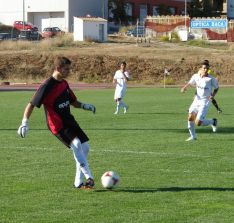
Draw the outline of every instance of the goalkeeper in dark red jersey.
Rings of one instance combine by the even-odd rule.
[[[94,105],[79,102],[65,79],[70,74],[71,62],[67,57],[57,57],[54,62],[54,71],[51,77],[48,78],[39,88],[25,109],[22,122],[18,130],[19,135],[24,138],[29,128],[28,123],[35,106],[36,107],[40,108],[42,104],[44,106],[47,123],[49,130],[65,145],[72,150],[76,164],[76,174],[74,184],[74,188],[87,189],[92,189],[94,185],[94,181],[88,164],[87,157],[89,150],[88,137],[80,127],[73,116],[70,111],[70,105],[76,108],[80,108],[91,111],[95,113],[96,109]],[[86,181],[82,180],[86,177]]]

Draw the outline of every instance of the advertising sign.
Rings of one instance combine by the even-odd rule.
[[[190,27],[194,29],[196,28],[198,29],[207,28],[211,29],[212,28],[227,28],[227,20],[225,19],[213,19],[207,20],[197,19],[193,19],[195,20],[191,20],[190,25]]]

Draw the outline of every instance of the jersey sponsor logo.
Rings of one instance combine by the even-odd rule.
[[[210,88],[208,87],[204,86],[206,87],[200,86],[196,86],[201,89],[208,90]]]
[[[62,109],[67,107],[71,104],[69,103],[71,102],[67,101],[65,102],[64,102],[58,105],[59,108]]]

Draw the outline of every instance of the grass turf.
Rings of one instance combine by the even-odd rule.
[[[43,109],[35,109],[30,120],[30,129],[26,139],[21,139],[16,133],[17,129],[20,124],[24,108],[34,92],[1,92],[1,121],[0,134],[1,144],[0,167],[1,171],[0,180],[0,222],[90,222],[108,223],[113,222],[166,222],[170,223],[177,222],[213,222],[234,222],[234,165],[234,141],[233,137],[234,129],[234,106],[231,100],[234,93],[232,88],[222,88],[216,97],[224,113],[219,116],[212,105],[206,118],[218,117],[219,127],[217,134],[212,132],[210,127],[197,127],[197,134],[198,140],[194,142],[184,142],[188,136],[187,125],[187,110],[192,100],[195,91],[191,90],[182,95],[177,88],[168,89],[152,88],[129,88],[125,100],[130,107],[128,114],[113,115],[115,108],[113,100],[113,89],[105,90],[87,90],[75,92],[80,101],[96,104],[97,110],[97,115],[78,109],[71,109],[73,113],[81,126],[90,138],[91,150],[89,156],[89,163],[96,180],[96,191],[81,191],[73,189],[73,184],[75,169],[72,153],[61,144],[47,129]],[[100,182],[101,175],[108,170],[114,170],[122,177],[119,187],[111,191],[103,189]]]

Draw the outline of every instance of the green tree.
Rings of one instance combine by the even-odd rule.
[[[109,16],[109,21],[112,21],[116,23],[116,24],[127,25],[130,19],[126,12],[126,0],[109,0],[108,3],[109,14],[113,15],[110,18]]]
[[[218,7],[212,4],[213,1],[211,0],[201,0],[203,1],[197,0],[192,0],[189,6],[188,10],[190,17],[205,17],[220,16],[220,12],[218,12],[217,8]]]
[[[172,13],[170,9],[171,8],[166,5],[162,4],[160,4],[157,9],[158,14],[161,15],[171,15]]]
[[[190,16],[191,17],[201,17],[202,11],[202,5],[200,1],[201,0],[192,0],[190,4],[189,5],[188,9],[188,13]]]

